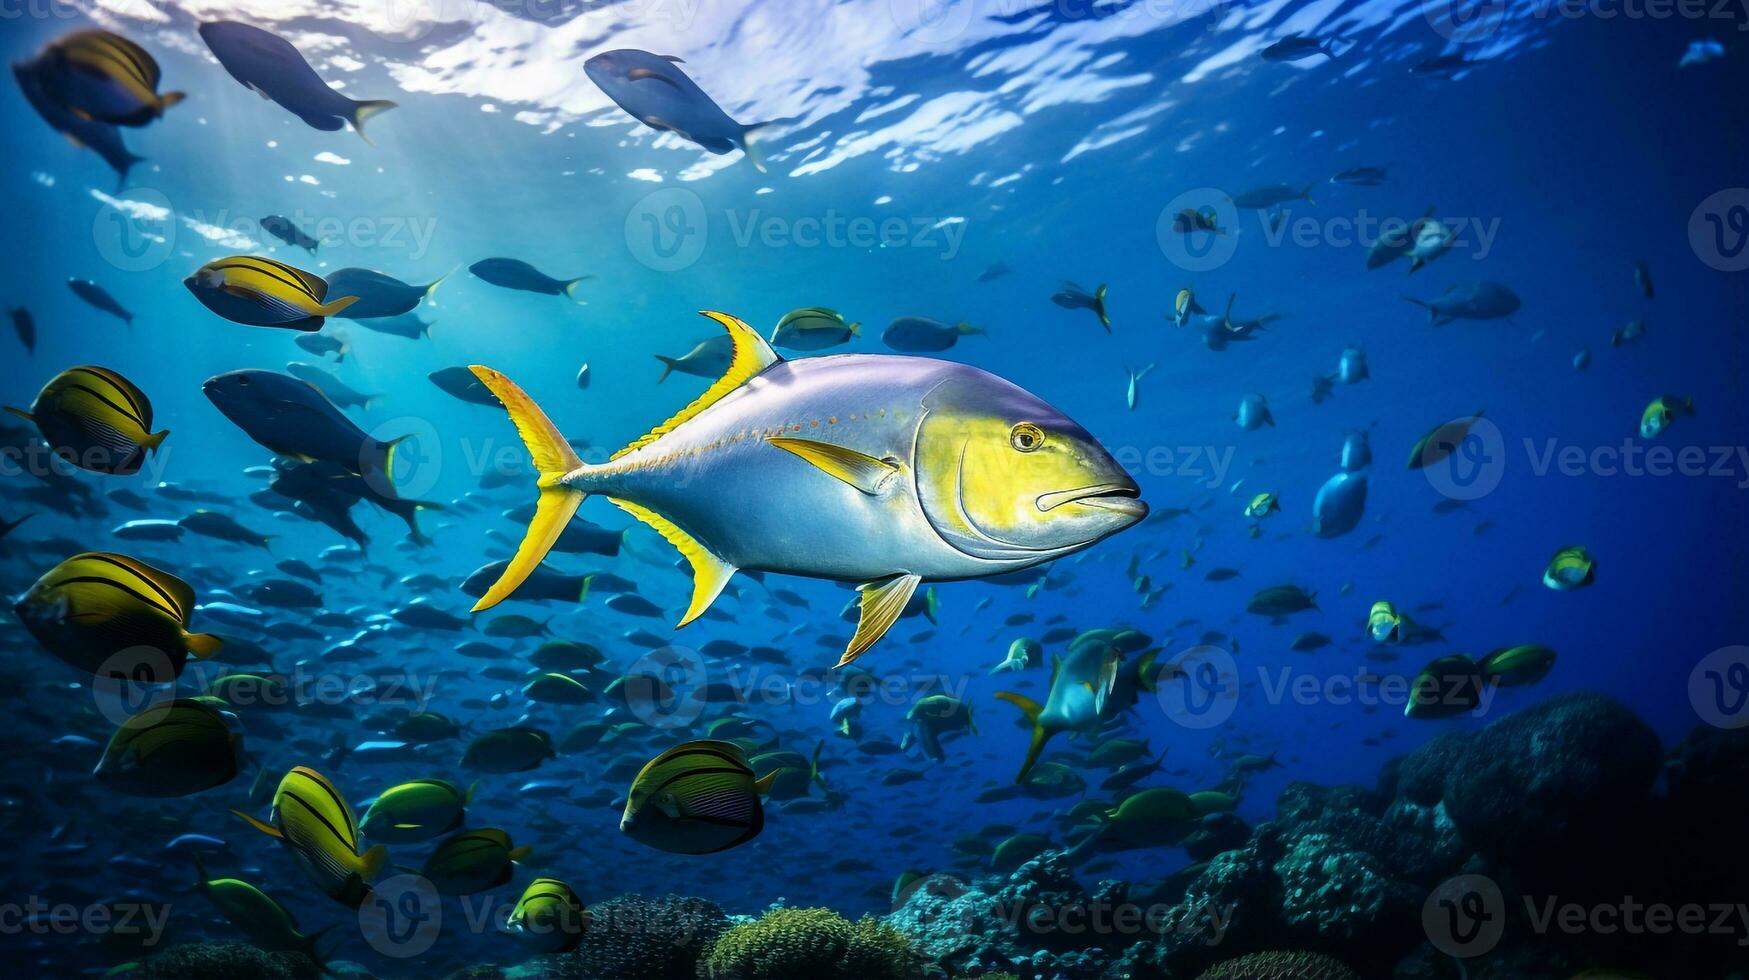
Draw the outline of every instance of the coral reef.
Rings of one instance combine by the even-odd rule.
[[[190,943],[174,946],[142,961],[126,974],[136,980],[312,980],[320,975],[319,967],[305,955],[292,952],[270,953],[244,943]]]
[[[1604,696],[1570,693],[1500,719],[1475,732],[1442,734],[1384,768],[1376,788],[1290,783],[1279,795],[1274,819],[1249,828],[1234,820],[1208,821],[1185,841],[1187,855],[1199,863],[1133,903],[1123,882],[1078,883],[1068,853],[1049,850],[1008,875],[974,881],[939,875],[912,889],[887,920],[914,937],[930,964],[957,978],[1007,973],[1032,980],[1153,980],[1389,976],[1401,980],[1502,980],[1534,976],[1567,977],[1591,968],[1658,972],[1681,961],[1684,977],[1725,977],[1749,970],[1749,952],[1734,933],[1562,930],[1539,918],[1555,903],[1606,909],[1626,901],[1680,908],[1700,903],[1734,909],[1749,875],[1749,851],[1738,845],[1731,816],[1749,810],[1749,731],[1697,730],[1665,755],[1654,733],[1629,710]],[[1460,962],[1434,946],[1421,917],[1441,884],[1461,875],[1481,876],[1497,888],[1502,933]],[[1097,913],[1107,916],[1104,929],[1063,929]],[[1127,929],[1118,910],[1128,904],[1147,926]]]
[[[1359,980],[1359,976],[1340,961],[1316,953],[1271,951],[1244,955],[1218,964],[1202,974],[1197,980]]]
[[[909,938],[891,926],[868,916],[854,924],[827,908],[773,908],[757,920],[736,925],[721,935],[699,966],[699,976],[705,980],[908,980],[921,970],[921,958]]]
[[[731,924],[721,907],[703,899],[674,896],[651,898],[638,895],[626,895],[591,905],[592,924],[579,946],[570,952],[538,958],[542,976],[570,980],[695,980],[701,960]]]

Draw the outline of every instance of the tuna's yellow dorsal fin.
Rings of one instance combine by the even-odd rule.
[[[728,583],[737,568],[718,557],[689,534],[671,521],[654,511],[627,500],[609,496],[608,500],[651,528],[677,548],[690,564],[694,577],[692,597],[688,608],[675,628],[684,627],[706,611]]]
[[[729,366],[723,376],[695,400],[676,414],[614,454],[610,459],[616,459],[656,441],[663,435],[699,414],[749,380],[782,359],[757,332],[740,319],[724,313],[706,310],[700,314],[719,322],[729,333],[734,343]]]
[[[771,437],[766,442],[800,457],[824,472],[866,494],[877,494],[889,477],[899,472],[898,464],[885,459],[876,458],[849,448],[811,440],[785,437]]]
[[[860,617],[856,631],[836,667],[842,667],[850,663],[871,647],[886,633],[902,614],[921,580],[921,575],[907,573],[877,583],[871,582],[860,586]]]

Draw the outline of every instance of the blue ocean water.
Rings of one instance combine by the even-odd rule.
[[[711,618],[669,635],[690,591],[668,545],[601,500],[584,503],[582,518],[629,533],[619,556],[555,555],[558,569],[630,577],[663,617],[623,616],[603,599],[504,605],[607,653],[606,680],[648,655],[625,635],[643,628],[691,652],[714,638],[783,650],[785,664],[704,657],[706,677],[757,691],[749,705],[709,703],[692,724],[649,728],[518,775],[474,775],[459,766],[463,740],[432,743],[387,763],[328,751],[386,738],[372,727],[406,709],[353,696],[334,710],[285,712],[249,748],[265,768],[315,765],[357,805],[409,777],[480,781],[468,826],[499,826],[536,851],[501,901],[538,873],[564,878],[590,903],[626,892],[694,894],[746,915],[778,902],[884,914],[899,871],[977,870],[954,841],[998,823],[1066,840],[1056,815],[1087,794],[976,802],[1019,770],[1028,733],[998,689],[1045,700],[1050,667],[990,676],[1013,640],[1063,628],[1135,627],[1171,658],[1213,639],[1231,670],[1219,691],[1146,697],[1119,725],[1167,759],[1152,783],[1193,791],[1218,785],[1237,754],[1272,755],[1281,764],[1246,783],[1238,816],[1267,821],[1288,782],[1371,784],[1388,759],[1568,691],[1602,692],[1630,707],[1669,745],[1702,721],[1697,663],[1746,637],[1744,362],[1742,11],[1720,18],[1572,15],[1539,4],[1486,6],[1454,34],[1438,3],[950,4],[920,20],[908,2],[379,6],[360,3],[56,5],[9,18],[0,41],[14,63],[71,30],[100,25],[139,41],[188,100],[125,139],[143,158],[120,187],[97,154],[68,145],[10,88],[3,193],[14,257],[0,271],[0,300],[34,315],[35,350],[3,337],[4,403],[22,406],[61,368],[98,363],[136,382],[171,435],[139,477],[76,476],[99,493],[127,486],[147,505],[68,515],[31,501],[14,466],[0,520],[42,511],[6,538],[5,588],[14,595],[77,547],[124,552],[183,575],[205,601],[231,601],[288,557],[322,566],[324,606],[357,619],[309,638],[278,635],[308,613],[269,608],[258,631],[195,619],[192,628],[249,634],[281,673],[366,681],[405,673],[437,710],[479,731],[526,722],[558,735],[607,709],[533,704],[454,647],[486,638],[513,668],[540,641],[414,629],[376,618],[417,598],[461,616],[465,575],[514,549],[532,475],[482,491],[483,475],[525,455],[500,410],[458,402],[426,379],[433,370],[483,362],[514,378],[597,461],[681,408],[710,382],[660,368],[717,332],[696,310],[729,311],[764,333],[796,307],[831,306],[862,328],[839,352],[882,353],[881,329],[901,315],[980,327],[941,354],[1008,378],[1072,416],[1127,465],[1156,516],[1051,567],[1042,584],[938,583],[936,623],[909,617],[856,665],[891,682],[861,708],[861,738],[899,743],[916,700],[943,691],[970,704],[978,731],[946,742],[946,761],[866,753],[830,723],[846,586],[802,579],[740,580]],[[123,894],[169,903],[176,938],[239,938],[192,890],[193,864],[163,846],[186,830],[230,842],[210,866],[260,884],[379,976],[405,976],[527,957],[509,938],[461,925],[467,904],[447,899],[448,930],[418,956],[385,955],[279,851],[237,820],[253,768],[222,789],[162,803],[107,794],[87,774],[106,728],[73,670],[12,628],[9,691],[26,737],[8,761],[9,796],[41,805],[12,813],[7,896],[67,893],[75,904]],[[367,557],[323,561],[339,534],[249,500],[271,455],[218,412],[200,388],[211,375],[315,363],[373,400],[346,413],[379,439],[414,435],[396,455],[402,494],[446,505],[418,517],[432,545],[412,548],[400,519],[359,506]],[[619,833],[620,771],[734,713],[759,720],[781,748],[821,754],[831,805],[810,814],[770,805],[756,841],[708,858],[659,853]],[[354,265],[437,287],[417,309],[430,335],[409,340],[336,318],[323,331],[350,345],[342,361],[297,348],[294,333],[227,323],[198,304],[181,281],[203,263],[230,254],[264,254],[320,275]],[[670,55],[740,123],[779,120],[759,141],[768,172],[639,124],[583,75],[589,55],[626,46]],[[358,135],[316,130],[227,77],[194,29],[221,16],[280,33],[349,96],[399,102]],[[1408,720],[1389,692],[1433,656],[1532,643],[1558,651],[1549,675],[1458,719]],[[1368,429],[1374,454],[1362,524],[1331,540],[1309,533],[1313,500],[1350,429]],[[129,541],[111,530],[133,518],[179,519],[200,504],[155,489],[161,483],[219,495],[217,507],[273,539],[269,552],[186,533],[177,542]],[[1378,221],[1413,221],[1431,208],[1461,239],[1423,268],[1365,266]],[[1479,279],[1506,283],[1523,301],[1510,319],[1433,324],[1410,302]],[[1215,350],[1169,315],[1184,286],[1212,313],[1281,314],[1253,339]],[[1444,641],[1379,660],[1363,626],[1380,598],[1443,630]],[[466,270],[486,256],[520,257],[561,280],[588,275],[573,299],[497,289]],[[47,975],[112,964],[93,937],[15,933]],[[1481,411],[1456,465],[1404,468],[1424,431]],[[1577,543],[1597,561],[1595,584],[1567,593],[1540,583],[1552,553]],[[1102,875],[1153,881],[1190,862],[1177,847],[1127,851]],[[1316,594],[1317,608],[1277,622],[1245,611],[1256,590],[1286,583]],[[1315,404],[1308,387],[1351,345],[1364,349],[1371,377]],[[1283,64],[1257,52],[1295,30],[1330,40],[1338,55]],[[1107,289],[1110,325],[1051,301],[1063,281]],[[1636,434],[1647,402],[1670,394],[1695,404],[1655,441]],[[1705,471],[1659,475],[1635,467],[1646,448],[1698,450]],[[273,240],[257,222],[282,213],[323,239],[315,256]],[[62,283],[91,278],[135,314],[132,326],[92,309]],[[1270,184],[1310,185],[1310,199],[1249,211],[1230,198]],[[1170,230],[1179,207],[1216,207],[1228,235],[1188,237]],[[780,486],[721,506],[768,514],[808,505]],[[1266,396],[1275,424],[1244,432],[1233,414],[1247,393]],[[1411,69],[1453,51],[1477,63],[1442,78]],[[1278,493],[1282,511],[1255,523],[1241,512],[1258,492]],[[1387,169],[1379,187],[1330,181],[1359,165]],[[371,656],[340,663],[324,653],[355,634]],[[1721,41],[1719,58],[1679,68],[1692,42]],[[1313,653],[1288,648],[1306,630],[1333,638]],[[1061,736],[1047,750],[1075,760],[1087,746]],[[419,572],[447,583],[424,591],[394,581]],[[425,846],[397,846],[395,863],[418,867]],[[1638,319],[1645,336],[1616,346],[1611,335]],[[916,782],[882,784],[895,766],[921,770]],[[521,792],[530,779],[557,781],[555,795]],[[1633,276],[1642,261],[1657,287],[1647,298]]]

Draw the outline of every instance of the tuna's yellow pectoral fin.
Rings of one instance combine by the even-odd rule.
[[[782,359],[757,332],[740,319],[721,312],[701,311],[703,315],[715,320],[727,330],[732,339],[732,352],[728,369],[723,376],[695,400],[673,416],[614,454],[612,459],[616,459],[655,441],[668,432],[699,414],[749,380]]]
[[[770,794],[782,769],[775,769],[769,773],[755,781],[754,786],[755,792],[762,796]]]
[[[859,587],[860,595],[860,616],[857,628],[837,666],[842,667],[852,662],[874,645],[900,617],[921,580],[918,574],[902,574],[878,583],[867,583]]]
[[[878,492],[888,479],[899,472],[898,464],[885,459],[876,458],[848,448],[812,440],[773,436],[767,440],[770,444],[800,457],[826,473],[866,494],[872,495]]]
[[[688,609],[674,628],[684,627],[706,611],[722,591],[736,571],[734,566],[722,560],[688,533],[660,514],[630,501],[609,496],[608,500],[654,530],[680,551],[692,568],[694,579],[692,596]]]

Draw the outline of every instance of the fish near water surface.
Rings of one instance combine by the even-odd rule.
[[[680,627],[703,615],[739,569],[861,583],[860,621],[839,663],[849,663],[875,643],[901,615],[921,581],[983,578],[1024,569],[1079,551],[1142,520],[1148,512],[1135,481],[1085,430],[1037,397],[984,371],[954,362],[886,355],[838,355],[785,362],[747,324],[727,314],[706,311],[734,340],[729,372],[685,409],[601,464],[586,465],[531,398],[502,374],[480,365],[472,369],[504,403],[535,460],[540,496],[536,514],[506,573],[475,606],[476,611],[496,605],[534,571],[587,495],[601,494],[674,544],[693,568],[693,593]],[[783,507],[749,507],[742,502],[776,499]]]
[[[52,129],[65,135],[74,146],[91,149],[98,154],[117,175],[116,189],[123,187],[133,166],[145,159],[128,149],[118,127],[113,124],[83,117],[54,98],[51,90],[50,67],[46,56],[39,56],[29,61],[14,63],[12,67],[15,80],[30,105]]]
[[[213,21],[200,24],[197,31],[220,63],[239,83],[288,110],[316,130],[335,131],[349,123],[368,144],[364,121],[397,105],[391,100],[356,100],[339,93],[323,81],[300,52],[290,42],[268,31],[233,21]]]
[[[58,101],[78,117],[119,126],[136,127],[147,125],[186,97],[183,92],[157,92],[161,71],[154,58],[135,42],[107,30],[80,30],[56,39],[45,48],[44,57],[47,85]]]
[[[702,147],[714,154],[723,154],[739,147],[759,172],[767,170],[755,147],[754,136],[759,129],[777,124],[773,121],[742,126],[723,111],[678,65],[681,59],[635,49],[617,49],[593,56],[584,63],[585,73],[622,109],[652,129],[671,132]]]

